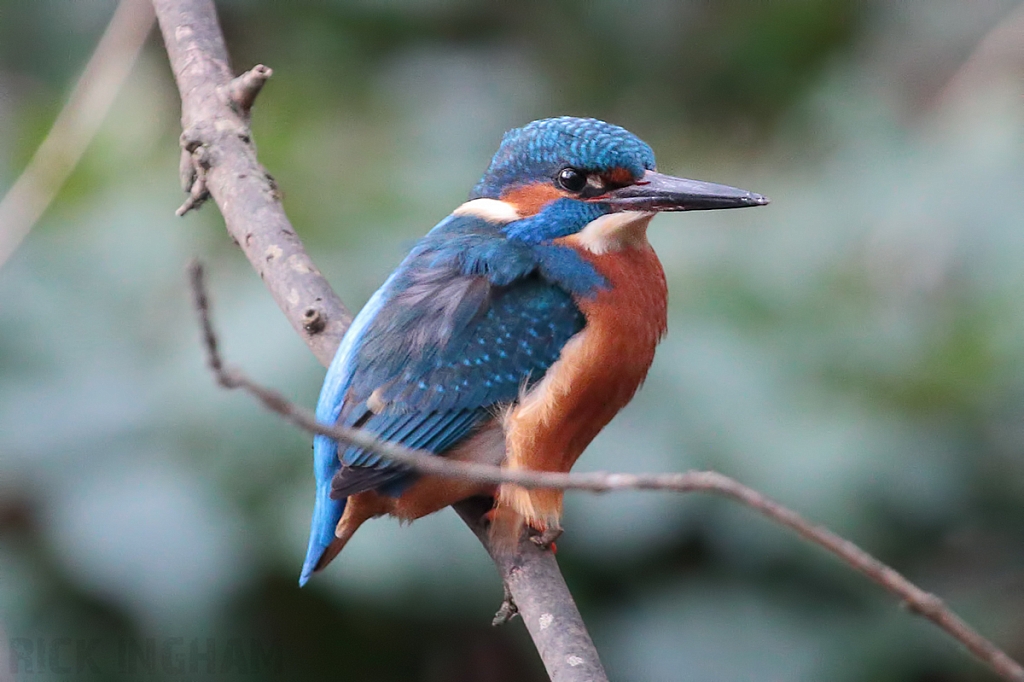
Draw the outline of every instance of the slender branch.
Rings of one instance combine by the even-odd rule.
[[[4,630],[2,622],[0,622],[0,682],[15,682],[12,669],[16,670],[16,664],[10,660],[11,657],[9,649],[9,640]]]
[[[212,0],[152,0],[182,100],[181,181],[189,197],[178,211],[180,216],[201,205],[209,195],[215,200],[224,218],[226,228],[264,282],[283,313],[322,364],[328,365],[352,317],[309,257],[284,212],[275,181],[258,162],[250,128],[250,110],[257,93],[272,72],[260,64],[235,80],[228,65],[228,55]]]
[[[893,569],[827,528],[811,523],[794,511],[729,477],[714,471],[695,471],[663,474],[593,473],[561,473],[508,469],[486,464],[449,460],[381,440],[370,431],[320,424],[311,412],[293,404],[277,392],[257,384],[239,371],[226,368],[218,350],[217,338],[211,323],[209,301],[204,287],[202,266],[195,262],[189,267],[195,306],[203,332],[209,365],[221,386],[231,389],[242,389],[255,397],[267,408],[297,427],[371,450],[394,462],[424,474],[449,477],[485,484],[513,484],[528,488],[550,488],[605,492],[628,490],[652,490],[711,493],[739,502],[823,548],[897,597],[912,611],[930,620],[1006,680],[1024,681],[1024,669],[1004,652],[978,633],[951,610],[936,596],[919,588]],[[512,587],[520,568],[512,558],[506,564],[491,552]],[[485,537],[484,526],[468,522],[478,535]],[[546,621],[556,617],[549,613]]]
[[[258,163],[249,127],[249,108],[269,69],[259,79],[260,66],[238,79],[232,79],[225,45],[212,0],[153,0],[173,71],[182,99],[182,184],[189,197],[180,214],[197,206],[209,194],[222,212],[227,229],[265,283],[283,313],[322,364],[328,365],[352,317],[312,262],[285,215],[273,180]],[[551,551],[537,551],[537,547],[523,537],[514,556],[516,564],[494,560],[523,617],[552,682],[608,682],[595,649]],[[554,608],[560,611],[559,627],[540,627]],[[469,502],[455,506],[465,520],[473,516]],[[487,536],[476,534],[493,557]]]
[[[107,113],[143,46],[153,24],[153,12],[148,0],[121,0],[112,18],[67,101],[27,166],[0,202],[0,268],[7,261],[44,213],[79,161],[98,131]]]
[[[931,99],[927,109],[933,112],[957,101],[969,101],[981,86],[1001,78],[1019,80],[1020,74],[1024,69],[1024,2],[1012,10],[980,40],[967,58]]]

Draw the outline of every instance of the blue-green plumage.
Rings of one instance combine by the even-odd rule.
[[[655,157],[651,147],[624,128],[595,119],[563,116],[535,121],[506,133],[486,173],[474,189],[471,196],[498,198],[509,186],[533,180],[548,180],[556,176],[559,170],[567,166],[596,171],[622,168],[638,178],[655,167]]]
[[[584,327],[585,320],[573,300],[573,294],[588,296],[606,282],[584,259],[567,247],[507,239],[500,227],[475,216],[452,216],[421,240],[353,323],[326,378],[316,413],[321,422],[366,428],[386,440],[441,454],[467,436],[493,416],[494,407],[514,402],[521,391],[539,380],[557,359],[565,343]],[[313,442],[318,491],[308,553],[300,582],[306,582],[330,542],[348,496],[370,489],[397,496],[415,479],[412,474],[359,447],[347,447],[340,454],[333,440],[320,436]]]
[[[512,284],[489,288],[481,315],[439,344],[419,349],[406,346],[396,354],[387,348],[362,352],[357,361],[359,369],[345,400],[353,407],[342,411],[342,423],[361,426],[410,447],[441,452],[463,438],[477,425],[493,417],[493,406],[513,403],[522,389],[535,383],[557,359],[563,344],[583,327],[584,319],[567,293],[533,274]],[[393,480],[408,479],[399,468],[381,460],[379,455],[354,447],[344,451],[340,461],[348,467],[335,477],[332,497],[344,497],[364,490],[363,476],[382,482],[376,471],[391,470]],[[379,413],[372,412],[367,402],[377,402]],[[382,321],[380,338],[387,335],[386,321]]]

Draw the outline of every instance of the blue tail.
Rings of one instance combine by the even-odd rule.
[[[326,550],[335,539],[335,530],[345,508],[346,499],[335,500],[330,497],[331,483],[335,473],[340,466],[337,454],[337,445],[335,441],[319,434],[314,440],[314,466],[317,484],[316,497],[307,552],[299,580],[299,585],[304,586],[316,569]]]
[[[316,498],[307,553],[299,581],[300,587],[306,583],[317,568],[335,538],[335,530],[345,508],[346,499],[332,500],[330,496],[332,481],[341,464],[339,460],[337,441],[318,434],[314,439],[314,470],[316,482]],[[316,413],[318,421],[331,426],[337,422],[352,378],[352,363],[363,333],[368,325],[384,304],[385,294],[390,283],[395,277],[394,272],[356,316],[343,337],[325,377],[318,401]]]

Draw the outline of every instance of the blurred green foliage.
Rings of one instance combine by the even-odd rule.
[[[366,300],[418,236],[464,199],[506,129],[541,116],[571,113],[619,122],[652,143],[664,171],[765,191],[775,202],[764,210],[659,217],[650,235],[664,262],[672,296],[669,333],[643,392],[592,446],[577,468],[643,471],[714,467],[835,528],[935,593],[1020,659],[1024,655],[1024,237],[1017,198],[1024,195],[1024,124],[1019,88],[1019,3],[1009,0],[888,3],[814,0],[761,3],[418,0],[220,1],[218,5],[236,68],[264,62],[276,69],[253,114],[261,159],[282,185],[288,214],[343,298],[354,308]],[[301,591],[296,587],[312,500],[308,441],[240,396],[218,392],[204,368],[181,270],[190,254],[210,264],[216,318],[229,359],[307,406],[314,403],[322,373],[224,233],[214,207],[177,221],[177,97],[158,39],[153,39],[91,150],[34,233],[0,273],[0,624],[14,651],[15,679],[163,679],[542,680],[543,672],[521,625],[489,629],[501,586],[476,543],[448,511],[404,528],[386,519],[368,524],[336,564]],[[570,495],[559,559],[614,680],[856,680],[916,682],[993,679],[956,647],[851,570],[743,509],[715,499],[635,493],[610,496]],[[39,143],[114,9],[113,0],[5,0],[0,6],[0,187],[9,186]],[[80,667],[77,645],[100,642]]]

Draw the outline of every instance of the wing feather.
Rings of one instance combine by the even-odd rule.
[[[563,345],[586,324],[569,288],[551,274],[553,261],[548,249],[510,242],[492,225],[478,219],[448,219],[423,239],[354,320],[326,377],[316,414],[321,422],[363,427],[390,441],[442,455],[493,416],[495,407],[515,402],[523,388],[539,381],[559,356]],[[308,579],[331,540],[347,496],[372,489],[396,496],[415,478],[411,473],[360,447],[339,447],[332,439],[319,437],[313,441],[318,491],[308,554],[300,583]]]

